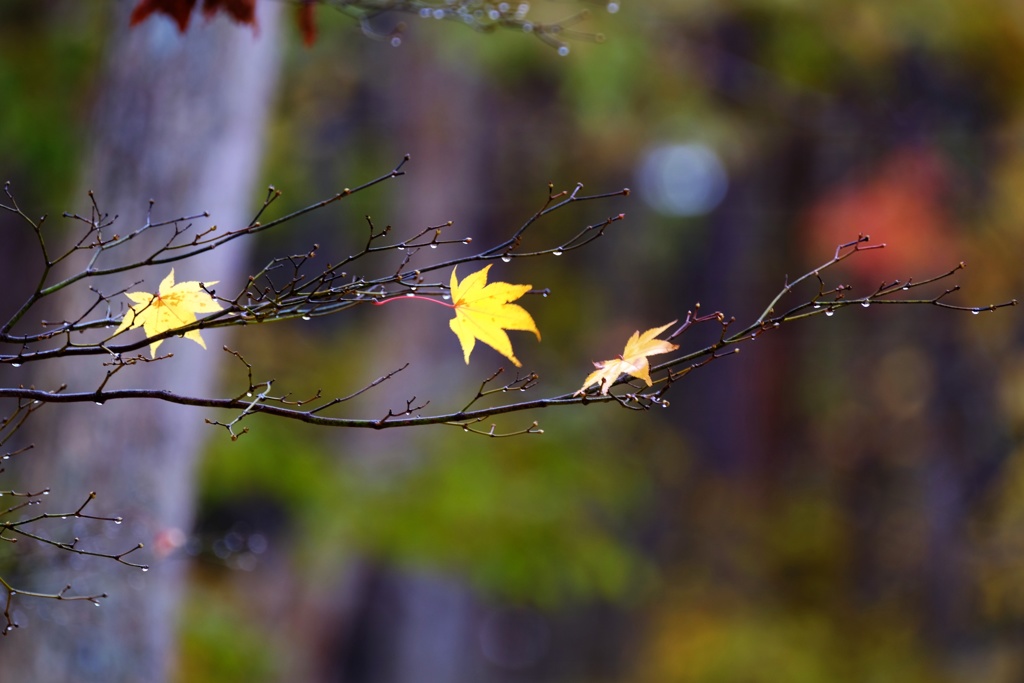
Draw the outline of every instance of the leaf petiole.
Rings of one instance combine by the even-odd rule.
[[[374,300],[373,304],[378,306],[400,300],[419,300],[428,301],[450,308],[455,308],[454,304],[445,302],[435,298],[411,294],[407,294],[403,296],[396,296],[379,300]]]

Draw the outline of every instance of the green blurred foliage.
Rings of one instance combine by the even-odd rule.
[[[641,674],[632,680],[719,683],[742,681],[757,683],[782,680],[806,683],[825,681],[930,682],[938,683],[949,680],[927,662],[927,654],[917,647],[912,629],[902,624],[898,614],[875,614],[862,625],[847,620],[828,620],[819,613],[767,606],[738,605],[727,599],[722,603],[695,593],[677,599],[675,617],[666,623],[660,623]],[[884,634],[869,635],[878,620],[888,623]]]
[[[252,612],[244,597],[236,596],[226,599],[230,592],[212,587],[197,580],[183,605],[180,651],[176,666],[175,680],[193,683],[212,683],[230,680],[256,682],[281,680],[288,658],[286,653],[273,645],[274,641],[253,621],[262,617],[258,612]]]
[[[90,92],[102,49],[103,22],[108,12],[100,3],[14,1],[0,6],[0,90],[5,106],[0,106],[0,149],[5,164],[0,176],[13,182],[18,198],[34,212],[60,212],[71,197],[78,172],[77,158],[84,146]]]
[[[627,432],[595,444],[586,415],[559,422],[558,433],[498,441],[439,426],[410,452],[348,452],[344,443],[313,428],[266,422],[254,425],[259,437],[244,436],[237,442],[216,439],[203,468],[204,498],[208,501],[257,496],[280,505],[296,522],[298,530],[293,539],[303,563],[311,567],[366,557],[405,567],[427,567],[463,576],[487,594],[519,602],[551,606],[568,600],[615,599],[639,595],[651,579],[651,566],[631,549],[629,520],[642,513],[651,493],[650,466],[655,439]],[[332,374],[321,365],[319,381],[330,387]],[[627,461],[617,456],[627,448],[635,455]],[[343,369],[334,376],[339,383],[349,372]]]

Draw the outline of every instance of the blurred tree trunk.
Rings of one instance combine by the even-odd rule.
[[[492,180],[486,165],[486,112],[480,76],[471,63],[455,64],[441,62],[426,35],[411,36],[400,49],[387,52],[370,51],[368,71],[381,74],[371,98],[380,104],[374,122],[382,139],[395,135],[395,155],[410,153],[411,163],[400,187],[388,188],[397,194],[395,208],[386,218],[404,234],[454,221],[444,232],[444,239],[471,237],[479,243],[483,201]],[[341,661],[325,662],[322,680],[343,680],[348,683],[485,681],[477,667],[474,596],[467,586],[448,577],[367,567],[357,581],[346,584],[353,597],[343,602],[349,611],[336,619],[348,628]],[[381,354],[411,363],[402,376],[401,392],[439,401],[451,388],[451,375],[463,364],[461,353],[436,353],[454,343],[446,324],[438,325],[435,312],[423,307],[388,306],[381,309],[373,347],[389,349]],[[405,430],[365,433],[348,430],[342,436],[345,452],[373,454],[357,463],[387,477],[388,468],[404,471],[425,456],[422,435]],[[399,407],[406,394],[377,393],[379,414]],[[493,372],[494,359],[480,365]],[[459,272],[464,277],[472,267]],[[393,330],[407,330],[398,336]]]
[[[141,541],[147,547],[130,558],[153,565],[148,574],[101,559],[40,552],[20,578],[36,590],[57,591],[70,581],[76,593],[109,592],[98,610],[85,604],[23,599],[17,605],[20,629],[4,643],[4,670],[25,681],[160,681],[170,676],[184,566],[173,552],[192,524],[195,462],[208,430],[199,411],[152,402],[114,403],[99,407],[92,405],[53,407],[34,424],[33,486],[53,488],[52,506],[75,509],[91,490],[99,493],[92,512],[124,516],[125,524],[53,527],[55,534],[82,536],[82,547],[122,551]],[[84,190],[93,190],[102,210],[118,217],[115,230],[123,234],[144,224],[149,200],[155,200],[154,221],[208,211],[211,218],[194,221],[195,231],[216,223],[226,229],[246,224],[260,198],[253,193],[274,86],[279,52],[276,18],[280,4],[261,2],[258,32],[221,20],[205,21],[198,15],[185,36],[165,17],[152,18],[132,30],[127,25],[132,3],[119,3],[110,24],[108,52],[98,94],[77,212],[88,214]],[[211,395],[223,354],[217,334],[206,331],[207,352],[187,340],[172,339],[159,350],[175,357],[126,369],[116,385],[149,386],[200,395]],[[243,274],[244,248],[237,243],[175,267],[176,280],[219,280],[226,291],[235,291]],[[66,382],[71,390],[95,388],[103,374],[102,359],[74,359],[47,367],[32,381],[50,388]],[[91,294],[84,289],[66,298],[56,316],[74,319]],[[135,273],[91,283],[106,294],[134,284],[139,277]],[[136,288],[153,291],[169,267],[144,270],[145,282]],[[137,246],[136,257],[152,249],[157,237]]]

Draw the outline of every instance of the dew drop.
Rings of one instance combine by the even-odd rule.
[[[910,287],[909,285],[905,285],[902,289],[903,291],[907,291],[911,288]]]
[[[816,309],[820,309],[821,307],[821,305],[819,304],[814,304],[813,308]]]
[[[246,392],[246,397],[252,397],[252,392],[250,391],[251,392]]]
[[[505,263],[509,263],[512,260],[511,257],[506,255],[501,257],[501,261]]]
[[[488,16],[491,21],[497,21],[500,17],[500,13],[496,10],[492,9],[488,11]]]
[[[405,246],[401,244],[399,245],[397,245],[397,249],[400,250],[400,251],[405,249]]]
[[[8,460],[10,457],[10,455],[9,454],[5,454],[2,459],[4,460]]]
[[[522,28],[523,32],[528,33],[532,32],[534,27],[533,28],[533,24],[529,22],[525,22],[522,26]]]
[[[437,249],[438,245],[436,243],[432,243],[429,245],[431,249]]]
[[[46,490],[42,492],[42,495],[49,495],[50,491],[48,490]]]
[[[825,311],[825,315],[828,317],[830,317],[834,315],[835,311],[833,309],[829,309]]]
[[[439,20],[444,18],[445,16],[445,11],[442,9],[437,9],[433,11],[433,16],[434,18]]]
[[[429,18],[431,14],[431,10],[428,8],[422,8],[419,13],[421,17],[425,18]]]
[[[63,516],[61,516],[62,521],[67,519],[67,516],[65,515]]]
[[[866,300],[861,303],[861,304],[862,307],[866,308],[870,307],[870,301]]]
[[[972,315],[976,315],[980,314],[980,310],[976,309],[975,309],[971,311]]]
[[[123,520],[123,519],[119,517],[114,519],[114,523],[117,525],[118,525],[122,524]]]
[[[561,250],[556,250],[551,253],[555,256],[561,256],[563,253],[563,251]]]
[[[311,316],[307,315],[300,316],[303,321],[307,321],[311,320]]]
[[[570,52],[570,48],[567,46],[563,46],[558,47],[558,52],[559,56],[567,56]]]
[[[546,292],[542,292],[542,297],[546,298],[547,296],[548,298],[548,292],[544,291]]]
[[[149,571],[149,567],[142,567],[141,570],[143,572],[147,572]]]
[[[610,2],[606,5],[606,9],[610,14],[614,14],[618,12],[620,8],[619,2]]]
[[[401,38],[398,36],[394,36],[393,38],[392,36],[390,43],[392,47],[396,47],[396,48],[400,46],[402,42]]]
[[[94,401],[95,405],[100,406],[104,405],[103,404],[103,402],[101,401]]]
[[[405,295],[405,296],[410,297],[414,297],[416,293],[412,292],[407,292]]]
[[[21,363],[12,363],[10,367],[17,368],[21,367]]]
[[[443,300],[449,300],[450,298],[450,294],[443,294],[442,297]]]
[[[93,602],[93,604],[94,606],[99,607],[100,605],[101,604],[97,601]]]

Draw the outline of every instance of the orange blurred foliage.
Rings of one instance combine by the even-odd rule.
[[[887,247],[847,262],[847,267],[862,286],[874,288],[887,278],[921,278],[937,274],[956,265],[963,250],[951,222],[947,196],[953,179],[949,164],[936,150],[914,146],[890,153],[867,177],[846,182],[828,191],[809,208],[801,227],[805,257],[812,262],[821,261],[821,255],[831,253],[837,245],[850,241],[860,234],[870,235],[873,244],[885,243]]]

